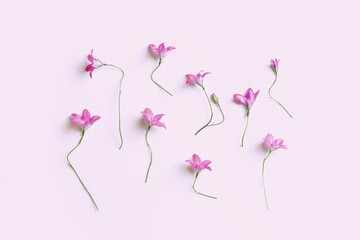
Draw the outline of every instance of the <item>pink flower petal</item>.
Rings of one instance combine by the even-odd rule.
[[[159,122],[161,119],[165,114],[157,114],[159,115],[155,115],[153,118],[154,123],[155,122]]]
[[[151,124],[159,127],[164,127],[162,128],[166,129],[166,125],[164,123],[160,122],[154,122]]]
[[[153,115],[152,111],[148,108],[147,108],[142,112],[141,112],[146,118],[149,124],[152,123]]]
[[[163,43],[161,43],[158,48],[158,50],[160,53],[164,51],[165,49],[165,44]]]
[[[239,104],[243,104],[244,105],[246,104],[246,100],[245,96],[244,96],[240,94],[234,94],[233,96],[235,101]]]
[[[196,164],[200,165],[201,163],[201,159],[200,158],[197,154],[193,154],[193,160]]]
[[[211,167],[207,166],[212,162],[208,160],[203,160],[205,161],[202,161],[200,165],[201,169],[209,169],[207,170],[212,171]]]
[[[99,117],[101,116],[95,115],[89,120],[91,121],[89,121],[91,125],[102,117]]]
[[[184,161],[190,163],[196,170],[196,163],[192,160],[188,160]]]
[[[89,121],[91,117],[90,112],[86,109],[84,109],[83,112],[81,119],[84,121]]]
[[[201,76],[203,79],[206,75],[211,74],[210,72],[206,72],[202,74]]]
[[[186,74],[186,78],[187,78],[186,84],[193,83],[191,82],[196,82],[196,76],[195,76],[192,74]]]
[[[86,66],[86,70],[87,72],[92,71],[95,69],[91,63],[90,65],[88,65]]]

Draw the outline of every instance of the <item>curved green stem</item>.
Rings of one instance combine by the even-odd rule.
[[[148,137],[148,133],[151,127],[152,126],[149,126],[145,135],[145,137],[146,143],[150,151],[151,155],[151,157],[147,172],[146,176],[145,183],[147,183],[148,175],[149,174],[150,168],[152,164],[152,150],[148,142],[147,135]]]
[[[211,116],[209,120],[206,125],[205,125],[201,128],[195,133],[195,136],[206,127],[209,125],[212,120],[213,116],[213,111],[210,100],[206,91],[204,87],[203,86],[203,85],[198,84],[203,90],[206,96],[207,100],[208,101],[211,113]]]
[[[154,72],[159,68],[162,62],[162,61],[160,58],[158,66],[152,71],[151,75],[151,79],[154,83],[168,94],[171,96],[173,96],[172,94],[156,82],[154,81],[153,76]]]
[[[269,209],[266,195],[265,183],[264,178],[264,168],[266,159],[268,158],[271,153],[271,149],[268,154],[264,160],[263,159],[262,172],[262,177],[264,192],[265,200],[268,211]]]
[[[78,179],[82,185],[84,189],[85,189],[92,201],[97,211],[98,210],[99,210],[97,205],[92,196],[84,184],[76,171],[72,165],[69,160],[69,155],[79,146],[82,141],[84,136],[85,130],[82,130],[82,135],[80,140],[76,146],[68,153],[67,157],[67,161],[69,165],[76,175]]]
[[[218,106],[220,111],[222,115],[222,121],[221,121],[218,123],[208,125],[210,128],[210,126],[214,126],[219,125],[224,122],[225,118],[224,114],[219,104]]]
[[[269,89],[269,92],[268,90],[270,98],[274,100],[277,104],[281,106],[291,118],[293,118],[292,116],[284,106],[275,99],[272,97],[271,92],[272,87],[273,87],[277,80],[277,73],[275,73],[275,79],[273,83]]]
[[[198,192],[195,188],[195,184],[198,176],[199,174],[199,172],[197,172],[192,186],[193,190],[197,193],[203,196],[215,199],[217,199],[217,197],[215,197],[208,195]]]
[[[118,104],[118,114],[119,126],[118,126],[120,138],[120,142],[119,151],[122,148],[123,144],[123,138],[121,130],[121,122],[120,105],[120,98],[122,91],[121,87],[124,76],[124,70],[119,67],[111,64],[107,64],[103,63],[104,66],[108,66],[113,67],[118,69],[122,72],[122,76],[120,80],[119,87]]]
[[[245,134],[247,130],[249,117],[250,109],[246,109],[247,113],[247,117],[246,115],[247,120],[246,125],[242,138],[242,143],[241,147],[245,146],[244,145],[244,140]]]

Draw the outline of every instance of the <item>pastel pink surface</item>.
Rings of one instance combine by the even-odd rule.
[[[2,141],[0,177],[1,196],[0,239],[5,240],[103,240],[163,240],[203,240],[359,240],[360,193],[359,154],[359,96],[360,36],[358,32],[360,2],[355,0],[339,1],[264,1],[204,1],[88,1],[20,1],[4,1],[0,16],[2,21],[1,80]],[[215,92],[219,96],[226,119],[223,125],[209,128],[194,138],[193,133],[209,119],[208,103],[200,88],[185,86],[185,73],[197,74],[202,69],[212,71],[205,77],[207,93]],[[101,211],[95,212],[86,194],[66,162],[66,155],[78,142],[81,136],[67,116],[74,112],[81,116],[84,108],[102,117],[87,132],[83,142],[71,155],[71,161],[98,204]],[[125,72],[121,104],[124,147],[118,151],[117,118],[117,91],[121,73],[115,69],[93,70],[93,82],[84,68],[90,63],[87,58],[93,48],[93,57],[123,67]],[[149,154],[144,137],[144,127],[139,114],[148,105],[155,114],[164,113],[168,130],[152,129],[148,137],[154,156],[149,185],[145,185],[143,179],[148,164]],[[195,196],[191,188],[194,177],[188,170],[184,161],[192,158],[192,152],[212,161],[213,172],[203,170],[196,184],[198,191],[219,196],[217,201]],[[261,164],[265,154],[261,146],[268,132],[283,140],[289,150],[272,152],[265,167],[265,178],[270,210],[265,210],[261,179]],[[244,149],[239,144],[245,125],[244,112],[232,100],[232,93],[244,94],[249,87],[261,91],[253,106]],[[150,75],[156,64],[147,47],[151,43],[158,45],[164,41],[177,49],[169,52],[164,62],[153,78],[173,91],[174,97],[167,96],[151,82]],[[272,90],[273,96],[294,114],[293,120],[268,97],[268,90],[274,80],[269,59],[281,58],[278,80]],[[340,93],[346,93],[346,102],[333,99]],[[221,119],[218,109],[214,106],[214,122]]]

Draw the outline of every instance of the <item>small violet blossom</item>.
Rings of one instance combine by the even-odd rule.
[[[98,120],[100,119],[100,116],[95,115],[92,117],[87,109],[84,109],[81,118],[78,114],[74,113],[71,115],[72,119],[72,122],[82,130],[82,135],[77,145],[68,153],[67,157],[67,161],[69,165],[74,172],[80,182],[89,196],[93,203],[97,211],[98,210],[99,210],[97,205],[92,196],[86,187],[73,166],[72,165],[69,159],[70,154],[80,145],[83,139],[86,130],[91,126]]]
[[[251,88],[250,88],[246,91],[245,95],[238,94],[234,94],[234,99],[236,102],[245,106],[247,111],[249,111],[252,107],[258,95],[259,91],[259,89],[255,94]]]
[[[119,67],[112,64],[103,63],[102,61],[98,59],[93,56],[93,50],[91,50],[91,54],[88,55],[88,59],[90,62],[90,64],[86,67],[86,71],[89,72],[90,77],[92,78],[92,73],[94,70],[103,66],[106,66],[115,68],[121,71],[123,73],[122,74],[119,85],[118,104],[118,128],[120,139],[120,144],[119,149],[121,149],[123,145],[123,139],[121,129],[121,122],[120,105],[120,101],[121,91],[122,93],[121,87],[124,76],[124,71]]]
[[[242,148],[244,145],[244,139],[246,131],[248,126],[248,122],[250,111],[259,93],[259,89],[255,94],[251,88],[250,88],[246,91],[245,95],[238,94],[234,94],[233,96],[236,103],[241,104],[245,106],[247,122],[246,121],[246,125],[242,138]]]
[[[141,112],[146,119],[148,124],[148,127],[145,136],[146,143],[150,151],[151,155],[151,157],[147,172],[145,180],[145,184],[147,181],[149,173],[152,163],[152,150],[148,142],[148,134],[152,126],[164,127],[162,128],[166,129],[166,127],[164,123],[160,122],[161,118],[165,115],[163,114],[159,114],[154,116],[153,112],[148,108],[147,108],[142,112]]]
[[[157,47],[156,45],[152,44],[149,45],[149,48],[150,52],[152,55],[160,60],[162,60],[166,55],[169,51],[176,49],[175,47],[171,46],[170,46],[166,48],[164,43],[162,43]]]
[[[72,120],[72,122],[84,131],[86,130],[93,125],[93,123],[100,119],[100,116],[95,115],[92,117],[87,109],[84,109],[81,117],[79,115],[75,113],[71,114]]]
[[[210,165],[211,161],[207,160],[202,161],[198,155],[197,154],[193,154],[193,158],[192,160],[188,160],[184,161],[187,162],[191,164],[197,173],[205,169],[212,171],[211,167],[209,167],[209,163]]]
[[[277,80],[279,65],[279,63],[280,59],[272,59],[270,62],[270,66],[273,71],[275,75],[275,79],[271,86],[270,87],[268,91],[270,98],[274,100],[278,105],[282,107],[291,118],[293,118],[291,114],[289,112],[282,104],[272,97],[271,92],[272,87],[273,87]]]
[[[202,161],[200,157],[196,154],[193,154],[192,160],[188,160],[184,161],[190,163],[195,170],[196,172],[194,181],[192,187],[195,192],[203,196],[205,196],[211,198],[216,199],[218,198],[208,195],[198,192],[195,188],[195,184],[199,174],[202,170],[206,169],[210,171],[212,171],[211,167],[208,165],[211,164],[211,161],[207,160]]]
[[[159,59],[159,61],[158,65],[153,71],[151,74],[151,79],[153,82],[155,84],[168,94],[171,96],[172,96],[172,94],[164,88],[153,79],[153,75],[154,73],[160,66],[163,61],[163,59],[169,51],[176,49],[175,47],[171,46],[170,46],[166,48],[164,43],[162,43],[158,46],[160,47],[156,47],[154,44],[150,44],[149,46],[149,50],[151,54],[155,57]]]
[[[190,74],[186,74],[186,78],[187,78],[186,84],[193,83],[200,85],[203,85],[203,80],[206,75],[211,74],[210,72],[201,73],[203,72],[203,70],[201,71],[196,75]]]
[[[150,109],[148,108],[147,108],[142,112],[141,112],[145,117],[149,125],[149,127],[154,126],[162,127],[166,129],[166,127],[164,123],[160,122],[161,118],[166,114],[159,114],[154,116],[154,115]]]
[[[263,161],[262,168],[262,178],[264,191],[264,195],[267,208],[268,209],[269,209],[267,200],[266,193],[264,177],[264,170],[265,162],[272,152],[273,151],[274,151],[281,148],[287,150],[287,148],[284,144],[283,146],[284,140],[282,139],[274,139],[274,138],[271,134],[267,134],[267,136],[263,139],[265,144],[266,144],[269,149],[268,155],[266,157]]]
[[[271,59],[270,64],[270,66],[273,70],[275,74],[277,74],[279,66],[279,63],[280,59]]]
[[[263,139],[267,145],[270,149],[272,151],[276,150],[280,148],[286,149],[287,151],[287,148],[284,144],[283,146],[284,140],[282,139],[274,139],[274,138],[271,134],[267,134],[267,136]]]
[[[86,67],[86,71],[89,72],[90,77],[92,78],[92,72],[96,69],[102,66],[103,64],[102,62],[93,56],[93,50],[91,50],[91,54],[88,55],[88,60],[89,60],[91,64],[90,64]]]

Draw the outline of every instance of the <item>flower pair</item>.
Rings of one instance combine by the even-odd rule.
[[[205,128],[207,127],[219,125],[224,122],[225,119],[224,114],[220,106],[219,102],[219,98],[213,93],[210,98],[213,103],[218,107],[220,111],[222,116],[222,120],[220,122],[211,124],[211,122],[213,118],[213,111],[211,103],[208,95],[205,89],[204,84],[204,77],[209,74],[211,73],[209,72],[200,71],[197,75],[190,74],[186,74],[186,84],[195,84],[201,87],[205,95],[209,105],[210,109],[210,118],[208,122],[194,134],[196,135]]]

